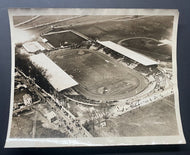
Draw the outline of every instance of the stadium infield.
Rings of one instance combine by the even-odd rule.
[[[75,90],[89,99],[101,101],[110,101],[128,98],[137,94],[144,90],[147,86],[148,82],[142,75],[135,71],[121,64],[107,55],[96,51],[84,49],[61,49],[59,50],[53,51],[48,54],[48,58],[49,57],[68,74],[72,76],[79,84],[78,86],[75,86]]]

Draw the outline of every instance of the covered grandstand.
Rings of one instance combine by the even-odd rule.
[[[44,68],[46,77],[49,82],[54,88],[55,89],[60,92],[61,91],[68,88],[72,87],[76,85],[78,85],[78,83],[73,79],[65,72],[56,64],[49,58],[44,54],[42,53],[39,54],[30,56],[30,59],[36,67]]]
[[[134,60],[139,63],[145,66],[157,65],[158,63],[158,62],[142,54],[138,53],[134,51],[124,47],[111,41],[98,41],[97,39],[97,43],[98,43],[108,48],[125,56],[133,60]]]

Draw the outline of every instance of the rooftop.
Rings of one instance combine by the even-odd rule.
[[[111,41],[96,41],[100,44],[104,46],[109,48],[110,49],[115,51],[131,59],[144,65],[145,66],[155,65],[159,63],[158,62],[142,54],[138,53],[134,51],[124,47]]]
[[[45,71],[46,77],[49,82],[57,91],[61,91],[68,88],[72,87],[76,85],[78,85],[78,83],[73,79],[64,71],[48,57],[43,53],[41,53],[36,55],[30,56],[31,61],[35,64],[33,65],[35,65],[44,69]]]
[[[33,42],[27,42],[23,44],[23,47],[29,52],[33,53],[39,50],[45,50],[45,49],[40,43],[36,41],[31,41]]]

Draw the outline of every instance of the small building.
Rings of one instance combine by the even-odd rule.
[[[44,51],[45,49],[40,43],[36,41],[31,41],[33,42],[25,42],[23,45],[24,49],[28,52],[30,53],[34,53],[38,51]]]
[[[42,40],[42,42],[47,43],[49,41],[45,38],[41,38]]]
[[[23,97],[24,106],[25,105],[31,105],[32,103],[32,98],[29,94],[25,94]]]
[[[23,88],[26,89],[28,87],[24,84],[20,84],[20,83],[16,85],[16,88],[19,89]]]
[[[57,120],[56,115],[52,110],[51,112],[47,113],[46,116],[47,118],[51,123]]]
[[[17,77],[21,76],[19,72],[17,71],[15,71],[15,77]]]
[[[100,121],[100,127],[106,127],[107,123],[106,125],[106,121],[102,121],[101,123]]]

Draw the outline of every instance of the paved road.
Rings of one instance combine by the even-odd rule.
[[[21,75],[28,79],[24,81],[27,83],[25,83],[28,87],[28,88],[33,90],[38,95],[46,102],[52,107],[52,109],[55,113],[59,119],[59,123],[57,123],[61,126],[58,129],[63,132],[65,132],[65,128],[62,127],[66,126],[67,132],[68,132],[70,137],[92,137],[92,135],[80,124],[79,120],[76,119],[74,115],[73,115],[67,110],[62,106],[60,108],[60,106],[56,99],[55,99],[49,94],[43,90],[36,84],[35,83],[32,87],[31,85],[28,80],[32,80],[34,84],[34,81],[30,78],[28,77],[22,72],[18,69],[17,70]],[[43,92],[44,94],[44,92],[49,95],[50,98],[44,97]],[[33,105],[29,106],[32,107]],[[32,130],[35,131],[35,129]],[[26,108],[28,108],[27,106]],[[34,124],[35,126],[35,123]]]
[[[140,107],[154,102],[165,98],[166,97],[172,95],[174,93],[173,90],[173,84],[170,80],[165,77],[166,81],[168,84],[168,86],[163,89],[165,90],[160,90],[156,92],[152,91],[154,92],[140,94],[131,98],[132,99],[127,100],[127,102],[130,104],[126,104],[126,101],[122,101],[124,102],[122,103],[118,103],[117,106],[110,109],[110,115],[113,117],[117,117],[117,116],[125,113]],[[171,104],[169,105],[172,106],[170,101],[170,103],[168,102],[168,100],[166,104]],[[151,89],[154,90],[154,88]]]

